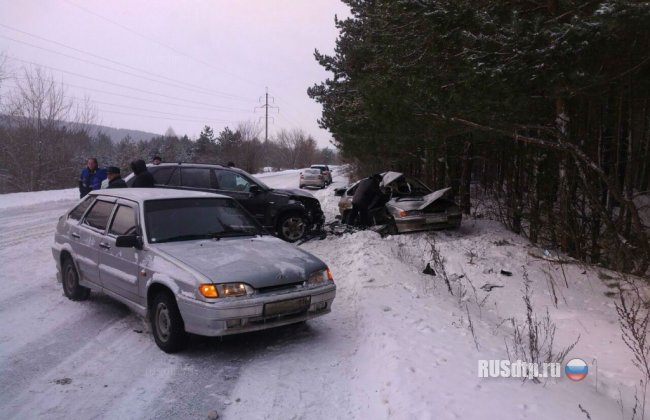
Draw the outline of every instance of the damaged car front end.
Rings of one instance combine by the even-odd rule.
[[[434,191],[418,180],[398,172],[382,172],[382,181],[380,185],[384,191],[390,198],[383,208],[371,210],[371,216],[375,225],[386,225],[387,233],[402,233],[452,228],[459,228],[462,218],[462,213],[458,205],[451,199],[446,197],[452,188],[446,188]],[[358,183],[354,183],[340,193],[339,210],[343,221],[346,222],[352,207],[352,199]]]

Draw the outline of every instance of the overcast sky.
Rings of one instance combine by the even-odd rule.
[[[8,56],[8,69],[15,72],[29,62],[46,66],[56,80],[63,83],[70,96],[80,98],[89,95],[97,111],[98,123],[118,128],[138,129],[162,134],[171,126],[177,133],[197,137],[205,124],[211,125],[216,133],[226,126],[234,127],[241,121],[259,121],[263,125],[263,109],[253,110],[262,104],[266,86],[278,110],[270,109],[269,138],[280,128],[301,128],[314,137],[321,147],[328,146],[331,135],[316,124],[322,108],[306,95],[307,88],[329,76],[313,57],[314,49],[332,54],[338,33],[334,24],[334,15],[340,18],[349,16],[348,7],[336,0],[0,0],[0,51]],[[4,82],[3,93],[11,88],[11,82]]]

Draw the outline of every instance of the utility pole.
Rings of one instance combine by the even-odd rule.
[[[254,108],[256,109],[260,108],[264,108],[265,112],[265,142],[268,141],[268,124],[269,116],[268,114],[269,108],[277,109],[279,113],[279,107],[278,107],[274,105],[269,105],[269,99],[268,88],[267,86],[266,91],[264,97],[265,98],[264,103],[263,105]],[[271,97],[272,102],[274,103],[274,99],[275,98]],[[262,99],[262,97],[261,96],[259,99],[260,103]],[[270,118],[273,119],[273,117]]]

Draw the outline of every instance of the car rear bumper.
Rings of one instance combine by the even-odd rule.
[[[304,179],[300,181],[300,185],[305,186],[314,186],[321,187],[326,185],[327,181],[325,180],[310,180]]]
[[[321,287],[282,293],[276,293],[243,299],[231,298],[222,302],[208,303],[181,296],[177,296],[178,305],[185,324],[186,332],[207,336],[221,336],[261,330],[303,321],[329,313],[336,293],[336,287],[333,282]],[[308,302],[305,307],[289,309],[285,312],[265,314],[265,307],[269,308],[268,304],[278,304],[278,302],[291,302],[309,298]]]

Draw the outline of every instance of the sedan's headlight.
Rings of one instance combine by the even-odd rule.
[[[331,272],[329,268],[317,271],[312,273],[308,278],[307,285],[319,285],[325,283],[329,281],[333,281],[333,277]]]
[[[243,283],[226,283],[222,284],[201,284],[199,287],[199,292],[205,297],[210,298],[239,297],[249,295],[253,293],[253,289],[249,286]]]

